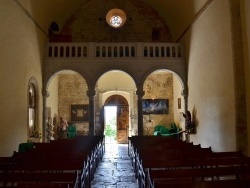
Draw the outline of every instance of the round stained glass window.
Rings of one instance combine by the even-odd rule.
[[[126,15],[124,11],[120,9],[112,9],[107,13],[106,18],[106,20],[109,25],[114,28],[119,28],[123,26],[125,24],[126,20]]]
[[[112,16],[110,20],[110,24],[114,27],[119,27],[122,23],[122,18],[120,16],[116,15]]]

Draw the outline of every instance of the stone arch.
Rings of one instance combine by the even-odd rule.
[[[110,70],[112,71],[105,72],[99,79],[96,85],[98,85],[97,90],[97,95],[95,95],[99,97],[99,108],[102,109],[104,105],[104,101],[106,101],[108,97],[112,96],[117,94],[122,96],[127,100],[130,107],[129,111],[130,115],[132,114],[136,114],[137,112],[137,105],[135,101],[136,97],[135,93],[136,89],[136,84],[134,80],[131,76],[131,75],[124,71],[118,70]],[[129,119],[129,133],[133,134],[133,133],[135,129],[131,130],[131,127],[137,127],[137,122],[133,119]]]
[[[146,72],[145,73],[142,78],[141,81],[142,85],[144,83],[148,76],[152,73],[156,71],[163,70],[169,71],[170,72],[176,76],[179,80],[182,86],[183,90],[187,89],[186,88],[186,85],[187,81],[185,77],[184,76],[186,75],[181,74],[175,70],[175,71],[168,68],[170,67],[155,67],[157,68],[153,68],[149,70]]]
[[[145,72],[142,78],[141,79],[140,86],[144,86],[143,85],[148,76],[152,73],[156,71],[163,70],[165,70],[172,73],[172,74],[176,76],[181,84],[182,88],[182,90],[181,94],[184,98],[184,106],[185,106],[184,110],[186,111],[188,107],[187,101],[188,95],[187,79],[187,75],[186,72],[182,72],[182,68],[181,70],[177,69],[171,69],[168,67],[163,66],[161,67],[156,67],[152,68]]]
[[[128,102],[125,97],[124,97],[120,95],[116,94],[117,95],[112,95],[106,99],[105,103],[103,104],[106,105],[115,105],[113,106],[118,105],[128,105]]]
[[[54,71],[49,74],[48,73],[44,79],[43,87],[43,91],[47,91],[50,81],[58,74],[59,74],[65,71],[71,71],[76,73],[82,76],[82,77],[86,82],[89,88],[90,83],[89,85],[89,79],[86,78],[88,77],[84,75],[83,72],[82,72],[78,70],[66,68],[64,68],[66,69],[62,68],[58,70],[56,70]]]
[[[87,99],[88,93],[88,83],[86,79],[77,71],[72,70],[68,69],[62,69],[64,70],[57,71],[49,77],[48,78],[44,83],[43,92],[43,104],[44,102],[43,109],[43,114],[44,112],[43,120],[44,124],[43,125],[43,129],[46,130],[46,115],[45,117],[46,111],[46,107],[52,105],[53,108],[54,106],[54,111],[52,108],[52,117],[54,121],[54,117],[57,118],[56,122],[58,122],[58,118],[63,115],[64,119],[68,121],[68,123],[71,123],[71,114],[70,110],[72,104],[86,104],[86,106],[89,102],[88,97]],[[51,105],[51,101],[50,96],[56,98],[54,97],[58,97],[53,94],[54,89],[50,94],[49,87],[50,83],[51,84],[53,79],[58,75],[60,75],[60,73],[66,73],[62,76],[66,76],[70,78],[65,85],[65,87],[70,87],[68,92],[68,93],[72,92],[70,89],[71,88],[74,90],[78,90],[77,95],[74,96],[76,97],[72,97],[72,100],[63,100],[66,101],[67,108],[62,108],[62,106],[60,106],[60,102],[58,101],[57,107],[55,107],[56,105],[52,103]],[[82,128],[86,132],[90,131],[89,130],[89,124],[83,125],[86,127]],[[70,83],[70,79],[77,80],[77,84],[74,84],[76,85]],[[60,80],[58,80],[56,84],[59,84]],[[55,128],[54,132],[56,132],[56,127],[54,124]],[[44,134],[46,138],[46,133],[44,130]],[[84,88],[79,86],[84,85]],[[73,95],[69,95],[67,96],[71,96]],[[80,99],[79,97],[80,94]],[[62,110],[65,109],[67,110]]]
[[[91,79],[92,81],[91,80],[92,85],[96,85],[101,77],[106,74],[110,72],[111,71],[118,71],[122,72],[126,74],[130,77],[132,78],[132,79],[136,86],[137,84],[139,79],[137,75],[136,76],[136,72],[132,72],[131,70],[124,68],[120,68],[119,66],[116,66],[112,67],[106,67],[97,72],[93,78]]]
[[[183,94],[187,90],[185,80],[174,71],[164,68],[160,69],[152,69],[146,72],[142,78],[141,87],[142,92],[143,90],[143,99],[167,99],[168,103],[168,107],[169,109],[168,114],[159,116],[151,115],[147,117],[143,116],[143,122],[140,124],[143,124],[143,129],[140,130],[143,131],[143,134],[148,134],[153,135],[154,126],[158,124],[164,124],[174,122],[180,125],[184,130],[184,122],[180,121],[179,117],[181,112],[185,112],[187,108],[187,96]],[[145,118],[150,120],[151,123],[145,123]],[[181,105],[177,107],[179,101]]]
[[[130,76],[133,80],[136,86],[135,94],[137,95],[137,113],[135,117],[138,117],[136,122],[138,127],[138,134],[142,132],[142,129],[139,129],[140,126],[141,128],[143,123],[142,108],[141,101],[144,94],[143,87],[144,81],[148,75],[152,72],[156,70],[165,69],[176,73],[182,82],[181,82],[184,88],[182,92],[185,101],[184,103],[187,107],[187,84],[186,86],[187,79],[187,75],[184,62],[182,59],[178,63],[170,61],[152,61],[155,63],[147,63],[142,65],[143,60],[147,62],[150,59],[145,59],[138,62],[133,60],[124,62],[122,59],[117,59],[117,61],[108,60],[103,57],[100,62],[103,62],[101,63],[94,61],[86,62],[82,63],[77,61],[72,64],[69,64],[71,61],[56,65],[50,65],[45,68],[44,76],[44,80],[49,80],[50,76],[61,70],[68,69],[73,70],[84,76],[88,86],[88,96],[91,103],[90,108],[91,106],[90,120],[93,120],[90,127],[94,129],[95,121],[94,123],[95,115],[95,105],[96,87],[98,80],[106,73],[113,70],[118,70],[124,72]],[[91,131],[95,133],[95,130]],[[46,90],[44,92],[46,95]]]

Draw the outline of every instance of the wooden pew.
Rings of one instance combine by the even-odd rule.
[[[239,166],[228,166],[226,167],[206,168],[186,168],[170,170],[161,170],[153,169],[155,170],[148,169],[148,180],[149,180],[148,184],[150,188],[154,187],[155,182],[163,180],[166,182],[173,182],[184,181],[188,182],[199,181],[212,181],[227,180],[231,179],[236,180],[243,179],[244,176],[242,172],[242,168]]]
[[[93,174],[98,163],[101,159],[104,152],[104,137],[102,136],[97,137],[93,136],[87,136],[74,139],[53,141],[52,143],[36,143],[34,149],[29,150],[21,153],[15,151],[12,157],[0,160],[0,181],[3,186],[8,185],[15,185],[25,180],[27,184],[31,184],[39,182],[41,183],[51,181],[52,184],[58,181],[63,181],[64,184],[67,179],[69,185],[81,184],[81,187],[90,187],[91,178],[93,178]]]
[[[200,145],[194,145],[191,143],[187,143],[182,141],[167,137],[159,137],[143,136],[145,137],[140,136],[138,137],[132,137],[130,141],[129,148],[129,155],[131,158],[132,164],[136,170],[136,156],[137,158],[138,154],[143,155],[142,153],[144,153],[148,151],[148,153],[160,154],[167,151],[168,149],[170,152],[171,148],[173,152],[174,149],[187,148],[185,149],[192,148],[200,148]]]
[[[145,136],[145,137],[140,136],[138,137],[129,138],[129,142],[128,151],[134,166],[136,175],[140,187],[146,187],[148,182],[147,181],[147,177],[149,180],[149,176],[145,170],[149,169],[160,170],[158,169],[171,170],[178,170],[187,168],[191,170],[194,166],[199,167],[203,166],[217,168],[218,172],[210,169],[210,173],[214,175],[213,177],[219,177],[219,172],[225,176],[227,173],[236,174],[239,170],[242,177],[244,174],[244,181],[248,182],[249,176],[249,160],[243,156],[241,152],[212,152],[212,148],[201,148],[200,145],[193,145],[192,143],[188,143],[177,141],[173,139],[158,138],[149,137]],[[195,163],[185,162],[186,159],[195,161],[198,160],[199,164],[197,162]],[[225,172],[225,168],[229,168],[227,172]],[[204,159],[212,159],[208,161]],[[217,183],[220,184],[221,182]]]
[[[165,151],[161,152],[157,150],[149,150],[142,152],[143,151],[138,152],[138,155],[136,155],[135,165],[135,169],[136,177],[137,177],[143,182],[144,182],[146,177],[145,170],[145,169],[150,168],[165,168],[170,169],[179,167],[177,166],[173,166],[177,164],[172,162],[178,160],[178,162],[186,162],[185,158],[186,159],[191,159],[204,158],[212,153],[211,148],[198,148],[194,147],[194,148],[182,148],[163,150]],[[189,165],[191,164],[187,164],[185,165]],[[171,163],[168,162],[171,161]]]
[[[66,183],[53,183],[47,182],[39,183],[41,182],[35,183],[28,183],[24,182],[26,183],[19,183],[14,187],[17,188],[77,188],[74,184]]]
[[[76,160],[70,160],[62,158],[59,159],[55,158],[44,158],[44,160],[28,158],[30,159],[27,161],[23,161],[17,160],[16,163],[13,159],[13,163],[9,163],[8,166],[3,175],[3,185],[7,185],[9,184],[14,185],[20,182],[43,182],[54,181],[58,182],[62,181],[64,184],[67,179],[67,183],[74,184],[78,178],[76,175],[76,173],[82,174],[82,176],[88,175],[89,165],[85,166],[84,165],[84,161],[88,161],[87,157],[82,156],[78,159],[74,158],[70,158]]]
[[[160,180],[155,183],[154,188],[227,188],[225,187],[232,188],[249,188],[250,186],[250,185],[249,181],[245,180],[228,180],[210,181],[202,181],[184,182],[186,181],[171,182],[163,180]]]
[[[229,158],[204,159],[182,160],[173,160],[167,162],[160,167],[164,167],[163,165],[167,165],[166,163],[169,163],[168,166],[175,166],[175,168],[148,168],[147,170],[148,184],[151,188],[154,187],[155,182],[159,181],[170,182],[173,180],[177,181],[187,180],[187,177],[191,181],[214,181],[230,179],[239,180],[243,180],[248,183],[250,179],[250,174],[249,170],[250,166],[250,158],[246,157],[242,158],[234,158],[227,157]],[[157,167],[156,165],[153,167]]]

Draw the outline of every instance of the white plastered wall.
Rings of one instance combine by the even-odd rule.
[[[38,86],[38,109],[39,113],[38,118],[38,126],[42,128],[42,100],[41,89],[42,85],[41,68],[42,53],[43,47],[44,35],[14,1],[6,0],[0,0],[0,20],[1,26],[0,39],[1,43],[0,48],[0,83],[1,87],[0,98],[0,119],[1,123],[0,128],[0,156],[9,156],[13,154],[13,151],[18,149],[18,145],[23,142],[27,142],[28,115],[27,114],[28,82],[31,77],[33,77],[37,80]]]
[[[187,55],[188,71],[188,86],[189,90],[188,105],[188,110],[196,112],[196,116],[197,134],[191,135],[190,140],[197,144],[201,144],[202,147],[210,147],[211,145],[213,151],[231,151],[236,149],[235,122],[235,114],[234,79],[232,53],[231,31],[230,18],[230,9],[228,0],[221,0],[219,1],[213,1],[203,14],[195,21],[190,30],[185,36],[183,42],[185,42]]]
[[[181,94],[183,89],[180,81],[175,75],[174,73],[173,76],[173,99],[174,107],[173,105],[174,117],[174,122],[182,128],[182,130],[185,130],[185,120],[182,114],[184,112],[185,114],[185,108],[184,99],[182,95]],[[178,107],[178,99],[182,100],[181,101],[180,106],[180,110]]]

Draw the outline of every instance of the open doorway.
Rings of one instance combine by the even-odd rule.
[[[104,122],[104,127],[105,142],[108,143],[116,143],[117,141],[117,106],[105,106],[104,109],[104,115],[105,113]]]
[[[109,140],[111,141],[119,143],[128,143],[128,139],[129,119],[129,106],[127,101],[126,98],[121,95],[115,94],[117,95],[112,95],[106,99],[105,103],[104,104],[104,131],[105,137],[108,133],[107,139],[113,139],[113,140]],[[110,135],[114,136],[114,140]]]

